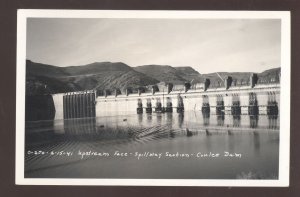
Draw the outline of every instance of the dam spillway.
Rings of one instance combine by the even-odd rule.
[[[85,91],[83,92],[79,92],[67,93],[67,94],[63,96],[63,115],[64,119],[78,118],[91,117],[95,117],[95,98],[96,94],[95,91]]]
[[[111,115],[116,115],[114,114],[122,115],[140,113],[155,113],[156,111],[160,112],[161,108],[165,108],[165,112],[171,112],[170,108],[177,112],[190,111],[201,111],[204,113],[209,113],[219,115],[223,114],[240,115],[244,114],[251,115],[278,115],[280,106],[280,88],[279,84],[259,86],[253,88],[245,87],[228,89],[227,91],[225,88],[211,89],[206,91],[200,90],[188,90],[187,92],[173,91],[168,94],[161,92],[152,93],[132,94],[127,96],[123,95],[113,96],[99,96],[96,100],[96,116]]]
[[[116,93],[112,95],[106,94],[98,96],[96,91],[94,90],[56,94],[52,95],[56,112],[54,119],[65,119],[89,117],[94,117],[137,114],[142,113],[153,113],[168,112],[181,113],[185,111],[203,111],[201,113],[221,115],[225,114],[238,115],[278,115],[280,107],[280,83],[274,83],[272,84],[261,84],[253,86],[227,87],[209,88],[205,90],[205,86],[194,88],[168,91],[168,87],[162,91],[157,91],[153,90],[149,92],[143,92],[120,94]]]
[[[71,92],[53,95],[54,104],[56,113],[55,114],[55,118],[53,119],[71,119],[78,118],[95,117],[96,115],[95,101],[96,97],[96,91],[92,90],[87,91]]]

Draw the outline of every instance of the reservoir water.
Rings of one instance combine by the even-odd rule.
[[[200,112],[185,112],[181,114],[175,113],[161,113],[126,115],[118,115],[106,117],[48,121],[26,122],[25,141],[25,178],[103,178],[168,179],[278,179],[279,153],[279,117],[263,116],[251,116],[245,115],[237,116],[227,115],[223,116],[209,115],[204,115]]]

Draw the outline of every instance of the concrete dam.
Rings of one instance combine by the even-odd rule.
[[[257,74],[252,74],[248,84],[238,86],[232,83],[232,77],[225,78],[223,87],[210,87],[210,80],[206,79],[203,83],[194,84],[186,83],[182,85],[174,85],[170,83],[160,86],[156,85],[150,86],[150,91],[140,88],[135,93],[131,88],[126,89],[123,95],[120,90],[116,89],[113,93],[107,90],[103,91],[103,94],[99,94],[96,90],[93,90],[55,94],[52,95],[55,109],[55,120],[89,117],[99,117],[121,115],[128,115],[146,113],[182,113],[185,111],[201,111],[205,114],[211,114],[222,115],[226,114],[235,115],[279,115],[280,103],[280,84],[278,80],[271,83],[257,83]]]

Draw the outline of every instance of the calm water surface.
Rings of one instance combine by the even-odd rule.
[[[26,122],[25,173],[25,177],[48,178],[117,178],[204,179],[278,179],[279,147],[279,117],[257,116],[238,116],[234,117],[230,115],[221,116],[211,115],[203,115],[199,112],[185,112],[184,114],[170,113],[159,114],[159,113],[124,116],[101,117],[69,120]]]

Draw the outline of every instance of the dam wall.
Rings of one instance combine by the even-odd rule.
[[[159,91],[131,93],[121,94],[117,92],[112,95],[106,94],[102,96],[97,96],[97,92],[94,90],[79,92],[71,92],[52,95],[55,109],[55,120],[62,119],[67,119],[89,117],[99,117],[125,115],[132,115],[140,113],[171,112],[176,113],[180,113],[184,111],[201,111],[204,113],[222,115],[222,114],[241,115],[245,114],[250,115],[278,115],[280,107],[280,83],[272,84],[260,84],[253,86],[206,88],[202,86],[192,89],[185,88],[181,90],[168,90],[167,86],[165,91]]]
[[[170,94],[161,92],[123,95],[98,96],[96,100],[96,116],[107,116],[137,114],[137,108],[143,109],[141,113],[146,113],[147,105],[151,104],[152,112],[155,112],[155,108],[159,105],[156,103],[161,103],[161,108],[166,108],[171,102],[171,107],[175,113],[180,104],[179,99],[182,99],[184,111],[205,111],[204,104],[207,110],[208,108],[210,114],[217,114],[217,108],[218,102],[223,104],[224,108],[222,111],[226,114],[232,114],[232,107],[235,102],[239,104],[241,112],[240,114],[249,114],[249,103],[252,97],[255,97],[255,104],[258,110],[258,114],[268,114],[268,107],[271,101],[275,102],[279,110],[280,107],[280,88],[279,84],[273,84],[269,85],[258,85],[252,88],[247,86],[241,87],[235,87],[228,89],[223,88],[209,89],[206,91],[200,89],[188,90],[187,92],[177,91],[171,91]]]

